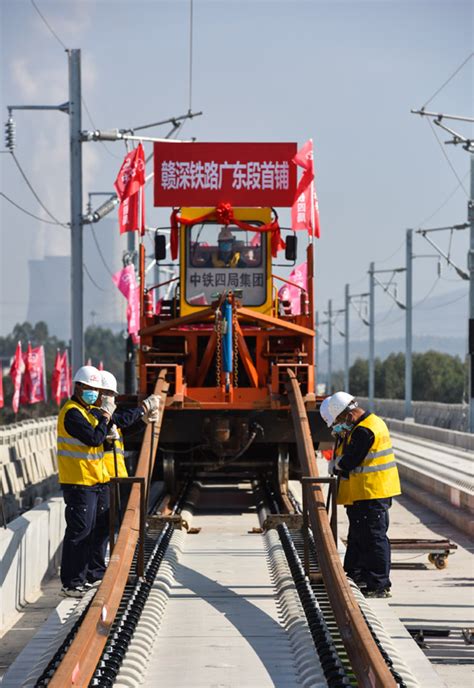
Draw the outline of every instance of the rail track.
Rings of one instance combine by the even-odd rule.
[[[353,686],[387,688],[394,686],[414,686],[370,624],[357,588],[348,581],[341,566],[318,476],[307,416],[297,382],[290,370],[288,391],[302,472],[307,479],[304,513],[299,511],[291,497],[259,477],[245,483],[203,482],[185,485],[180,495],[164,495],[156,513],[147,516],[148,528],[144,528],[145,499],[158,444],[160,427],[147,427],[142,445],[134,484],[103,582],[90,599],[64,639],[31,685],[58,688],[69,686],[155,686],[159,680],[173,686],[245,685],[250,686]],[[154,391],[165,401],[167,386],[164,373],[158,380]]]

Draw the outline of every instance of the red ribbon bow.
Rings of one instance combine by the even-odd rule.
[[[180,215],[177,208],[173,209],[170,220],[171,228],[170,242],[171,256],[173,260],[177,259],[179,246],[179,237],[178,228],[179,224],[187,226],[201,223],[207,220],[216,220],[220,223],[226,225],[233,224],[244,230],[263,233],[268,231],[272,232],[271,241],[272,256],[276,258],[278,251],[285,248],[285,243],[281,236],[279,224],[277,218],[263,225],[253,225],[235,218],[233,208],[230,203],[220,203],[211,212],[197,218],[191,219],[184,218]]]

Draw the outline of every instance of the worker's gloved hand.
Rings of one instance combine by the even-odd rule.
[[[110,396],[103,396],[102,398],[101,407],[100,407],[103,412],[110,417],[112,416],[116,408],[116,403],[115,405],[114,397]]]
[[[152,394],[141,402],[143,408],[146,413],[148,413],[155,410],[159,410],[160,404],[160,398],[158,395]]]
[[[160,417],[160,413],[159,409],[154,409],[154,410],[147,412],[143,415],[142,419],[146,424],[158,422]]]
[[[113,425],[108,429],[108,434],[107,432],[106,438],[108,441],[112,441],[119,440],[120,438],[117,427],[115,424],[111,424]]]

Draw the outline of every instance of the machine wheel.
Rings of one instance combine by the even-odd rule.
[[[277,465],[277,477],[282,493],[286,493],[288,488],[289,470],[289,453],[287,444],[278,444]]]
[[[163,458],[163,478],[166,492],[173,494],[175,490],[176,484],[175,462],[175,458],[173,452],[165,452]]]
[[[435,563],[436,555],[432,553],[429,553],[428,555],[428,559],[430,563],[434,565]]]
[[[443,569],[447,567],[447,557],[444,555],[436,555],[434,563],[437,569]]]

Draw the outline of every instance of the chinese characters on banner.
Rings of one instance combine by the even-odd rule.
[[[302,290],[295,286],[285,284],[278,292],[280,301],[286,301],[290,303],[290,315],[301,315],[301,296]],[[307,263],[305,262],[295,267],[290,274],[288,279],[292,282],[305,290],[307,289]]]
[[[319,207],[314,182],[314,166],[313,143],[311,138],[304,145],[293,159],[294,163],[303,168],[303,173],[298,185],[295,201],[292,206],[292,230],[302,230],[306,229],[310,235],[314,235],[319,238],[320,234]]]
[[[144,195],[145,173],[145,159],[143,147],[140,143],[136,148],[127,154],[115,181],[114,186],[120,201],[119,212],[119,225],[121,234],[130,231],[140,230],[143,235],[145,228],[145,208]]]
[[[140,325],[139,318],[139,291],[134,267],[131,263],[113,275],[112,280],[127,300],[127,311],[128,333],[136,340]]]
[[[210,305],[215,297],[215,292],[221,289],[237,289],[242,290],[242,300],[246,305],[255,306],[263,304],[266,298],[266,288],[264,271],[260,270],[239,268],[224,270],[210,268],[206,270],[199,269],[195,270],[189,270],[186,277],[186,298],[191,305]]]
[[[223,202],[236,206],[292,206],[296,188],[296,167],[290,163],[296,152],[296,143],[202,143],[154,143],[154,206],[215,206]]]

